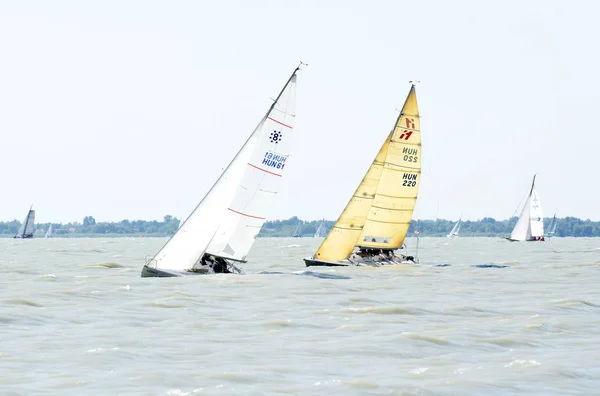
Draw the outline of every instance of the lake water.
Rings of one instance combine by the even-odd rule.
[[[598,394],[600,387],[600,239],[557,238],[544,243],[511,243],[498,238],[421,238],[419,253],[421,265],[383,268],[305,268],[302,258],[313,254],[321,240],[309,238],[258,239],[242,275],[213,275],[163,279],[139,277],[145,255],[152,255],[166,240],[157,238],[59,239],[0,240],[0,395],[193,395],[244,394],[335,395]],[[415,239],[408,239],[409,253],[414,254]]]

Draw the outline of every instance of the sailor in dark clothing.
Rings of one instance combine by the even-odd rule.
[[[213,265],[213,269],[215,273],[230,273],[227,263],[224,259],[220,257],[216,257]]]

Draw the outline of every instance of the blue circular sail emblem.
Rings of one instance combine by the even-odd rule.
[[[279,143],[282,139],[282,135],[281,131],[276,131],[276,130],[272,132],[270,136],[270,141],[273,143]]]

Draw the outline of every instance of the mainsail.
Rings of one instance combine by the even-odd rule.
[[[543,212],[539,197],[535,188],[535,181],[536,175],[534,175],[530,192],[523,207],[518,220],[510,235],[509,239],[515,241],[523,241],[536,240],[544,236],[543,217]]]
[[[413,84],[394,127],[387,137],[374,160],[357,189],[335,224],[313,257],[323,261],[339,261],[348,258],[355,247],[387,249],[397,249],[403,244],[416,202],[421,172],[421,145],[420,122],[415,88]]]
[[[285,172],[290,149],[292,145],[295,113],[295,91],[297,67],[277,97],[255,129],[216,182],[194,210],[181,225],[177,231],[151,260],[148,264],[160,269],[175,270],[184,270],[193,268],[205,253],[224,258],[243,262],[264,222],[269,209],[275,197],[281,189],[281,180]]]
[[[13,238],[32,238],[34,231],[35,211],[31,209],[31,206],[24,221],[21,225],[17,233]]]
[[[52,234],[52,224],[50,224],[46,232],[45,237],[46,238],[51,238]]]
[[[461,219],[459,219],[459,220],[454,226],[451,231],[447,236],[448,237],[454,237],[459,235],[460,227],[461,223]]]

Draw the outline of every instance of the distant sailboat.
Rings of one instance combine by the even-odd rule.
[[[315,238],[323,237],[325,236],[324,231],[324,218],[319,224],[319,225],[314,235]]]
[[[297,238],[302,237],[302,221],[299,221],[293,234],[292,233],[292,237]]]
[[[536,175],[534,175],[530,191],[517,222],[511,233],[510,237],[506,238],[511,241],[544,241],[543,212],[539,197],[535,188],[535,183]]]
[[[449,234],[447,234],[447,238],[458,237],[459,235],[460,227],[461,223],[461,219],[459,219],[459,221],[455,224],[453,228]]]
[[[50,224],[47,231],[46,230],[45,238],[51,238],[52,236],[52,224]]]
[[[18,238],[23,239],[33,238],[34,230],[35,211],[33,211],[31,206],[24,221],[20,227],[14,238]]]
[[[170,277],[191,274],[241,272],[233,262],[246,262],[247,256],[264,222],[274,199],[282,189],[281,180],[285,171],[293,137],[293,128],[295,116],[295,90],[298,67],[294,71],[277,97],[255,129],[213,186],[166,244],[143,266],[141,277]],[[237,127],[232,120],[231,127]]]
[[[394,127],[387,137],[369,169],[335,224],[314,255],[304,259],[306,266],[336,266],[363,265],[380,266],[415,262],[412,256],[397,255],[395,250],[402,247],[410,224],[417,197],[421,171],[421,144],[420,121],[415,88],[413,84]]]
[[[554,236],[555,236],[556,228],[557,224],[556,213],[555,213],[548,228],[549,231],[546,233],[546,237],[550,238]]]

